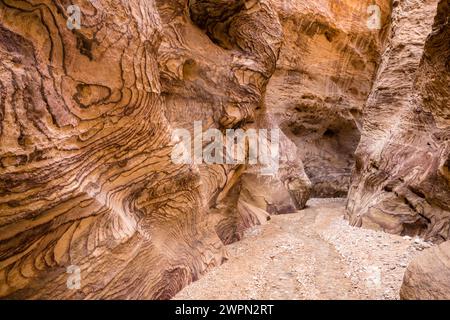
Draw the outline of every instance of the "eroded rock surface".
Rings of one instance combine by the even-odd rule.
[[[440,1],[438,8],[438,1],[401,1],[395,2],[389,39],[375,83],[364,112],[364,124],[361,142],[356,152],[356,164],[348,202],[348,214],[351,224],[377,228],[393,233],[408,235],[420,235],[429,240],[441,242],[450,238],[450,191],[449,158],[450,110],[449,96],[450,71],[449,62],[450,56],[449,1]]]
[[[167,299],[228,257],[223,245],[240,240],[249,227],[267,222],[273,214],[291,213],[303,208],[311,194],[318,197],[347,195],[351,169],[355,164],[346,215],[352,225],[370,227],[398,234],[419,235],[431,241],[442,242],[450,237],[449,55],[449,0],[435,0],[400,1],[209,0],[139,0],[77,1],[82,13],[81,29],[69,29],[67,7],[74,3],[67,0],[0,1],[0,298],[88,299],[107,298]],[[176,164],[171,156],[179,141],[173,138],[174,129],[188,129],[195,140],[195,123],[201,123],[202,130],[214,129],[222,135],[228,130],[280,130],[279,167],[275,174],[264,174],[261,165],[204,163]],[[428,250],[409,266],[402,292],[402,298],[447,297],[448,284],[448,243]],[[381,10],[381,29],[368,29],[368,6],[377,4]],[[74,270],[80,270],[79,286],[69,287]],[[327,277],[317,276],[320,284],[327,284]],[[202,149],[217,142],[204,140]],[[341,279],[351,293],[351,282]],[[289,231],[299,230],[297,225],[289,225]],[[305,243],[316,243],[306,235]]]
[[[229,245],[229,261],[211,271],[199,280],[183,289],[173,299],[232,299],[260,299],[264,300],[281,299],[399,299],[399,292],[406,266],[419,252],[415,247],[415,241],[404,239],[400,236],[367,229],[351,227],[343,218],[345,207],[345,199],[309,199],[307,208],[294,214],[273,216],[269,224],[254,227],[246,231],[244,240]]]
[[[224,133],[228,129],[278,129],[278,123],[266,115],[263,98],[267,83],[275,69],[283,36],[281,24],[271,1],[224,1],[190,0],[185,10],[180,10],[184,5],[184,1],[157,1],[163,21],[165,36],[159,52],[159,62],[162,74],[163,93],[168,104],[167,115],[173,126],[192,130],[194,121],[202,121],[204,130],[214,128]],[[292,212],[303,207],[309,197],[310,182],[303,169],[296,147],[284,134],[280,133],[280,173],[268,177],[261,174],[261,167],[256,166],[250,167],[239,165],[200,165],[203,192],[211,218],[223,243],[230,243],[240,239],[246,227],[265,221],[264,215]]]
[[[402,287],[400,293],[402,299],[428,300],[441,299],[449,300],[450,296],[450,242],[448,241],[440,245],[424,251],[419,256],[414,259],[408,267],[404,276]]]
[[[303,207],[308,197],[310,184],[292,144],[286,149],[289,139],[282,137],[281,152],[292,155],[281,160],[280,171],[261,185],[254,184],[264,177],[246,165],[201,165],[175,164],[170,157],[174,144],[172,133],[174,128],[192,128],[193,121],[203,121],[203,129],[277,128],[279,124],[268,119],[262,106],[266,85],[275,69],[282,37],[281,25],[270,1],[225,1],[78,1],[81,11],[81,29],[67,28],[69,1],[24,1],[2,0],[0,6],[0,298],[131,298],[160,299],[169,298],[187,284],[227,258],[222,244],[238,240],[244,229],[267,220],[269,213],[281,213]],[[80,271],[80,286],[72,290],[67,286],[69,265]],[[253,189],[262,188],[263,201],[257,200]]]
[[[162,36],[162,26],[159,14],[153,1],[125,1],[77,2],[83,12],[81,30],[66,28],[68,1],[6,1],[0,1],[0,90],[0,131],[1,135],[0,170],[0,297],[17,298],[168,298],[208,269],[221,263],[226,255],[212,225],[207,225],[207,213],[201,193],[201,177],[194,166],[174,164],[170,158],[172,148],[170,122],[165,118],[166,104],[162,97],[157,54]],[[71,290],[66,284],[70,275],[65,272],[70,264],[79,269],[81,281],[78,290]]]
[[[385,0],[373,1],[311,1],[288,0],[275,1],[284,33],[283,42],[277,68],[268,85],[266,97],[268,112],[274,115],[284,132],[298,147],[300,156],[303,160],[306,172],[312,183],[312,195],[320,197],[341,197],[346,196],[350,182],[351,170],[354,164],[353,154],[358,144],[360,136],[361,111],[370,92],[374,76],[381,57],[383,40],[389,25],[390,11],[390,1]],[[381,10],[380,29],[368,29],[368,7],[376,3]]]

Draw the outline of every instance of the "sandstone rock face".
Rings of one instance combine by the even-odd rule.
[[[184,0],[156,1],[161,15],[165,35],[159,51],[159,61],[162,83],[162,92],[167,102],[167,115],[173,126],[192,130],[194,121],[202,121],[204,130],[214,128],[223,132],[229,129],[278,129],[278,123],[267,115],[263,98],[267,83],[275,70],[283,35],[278,16],[270,1],[205,1],[191,0],[183,11]],[[227,244],[240,239],[244,229],[254,223],[265,221],[264,215],[292,212],[303,207],[309,197],[310,182],[304,172],[302,163],[297,156],[295,145],[281,133],[280,142],[280,173],[269,178],[260,174],[260,167],[248,167],[240,165],[200,165],[203,192],[212,221],[220,238]]]
[[[360,138],[361,111],[369,94],[382,51],[382,44],[389,24],[390,8],[390,1],[385,0],[371,1],[313,1],[287,0],[276,2],[284,34],[280,57],[276,70],[269,82],[265,99],[269,113],[273,114],[288,137],[297,145],[307,173],[312,183],[312,195],[318,197],[341,197],[346,195],[349,187],[351,171],[354,164],[353,155]],[[376,3],[381,9],[381,29],[372,30],[368,28],[368,7]]]
[[[162,36],[161,20],[153,1],[79,1],[83,17],[81,29],[70,30],[66,25],[68,1],[6,1],[0,1],[0,92],[0,127],[1,139],[0,162],[0,298],[168,298],[208,269],[221,263],[225,255],[221,241],[208,223],[201,190],[201,178],[195,166],[173,164],[171,160],[171,126],[165,116],[166,106],[162,94],[157,55]],[[81,279],[79,290],[69,290],[67,266],[74,266]]]
[[[386,231],[393,233],[422,236],[429,240],[441,242],[450,238],[450,182],[449,165],[450,147],[449,143],[450,125],[450,92],[449,85],[450,81],[449,2],[445,1],[434,1],[395,1],[392,17],[392,25],[388,41],[374,86],[364,111],[364,123],[361,141],[356,152],[356,164],[348,202],[348,217],[353,225],[381,228]]]
[[[309,197],[344,196],[348,193],[347,217],[352,225],[377,228],[397,234],[420,235],[439,243],[450,239],[450,89],[449,0],[362,0],[319,1],[289,0],[79,0],[81,28],[72,28],[69,0],[0,0],[0,298],[167,299],[228,257],[224,245],[241,239],[246,228],[267,222],[273,214],[291,213],[304,208]],[[277,171],[266,173],[264,164],[201,162],[178,163],[173,157],[173,150],[183,146],[175,132],[186,130],[192,139],[205,138],[188,150],[224,159],[227,148],[211,148],[230,130],[279,132],[257,147],[276,151]],[[448,298],[449,248],[448,242],[427,251],[409,266],[401,298]],[[369,29],[367,8],[376,4],[381,10],[380,28]],[[243,145],[246,159],[251,155],[250,138]],[[220,138],[205,135],[207,129],[214,129]]]
[[[275,70],[282,38],[282,29],[277,15],[270,1],[219,1],[145,0],[77,1],[82,13],[81,29],[67,28],[69,1],[23,1],[1,0],[0,8],[0,298],[126,298],[167,299],[209,269],[221,263],[227,257],[222,244],[238,240],[246,227],[267,221],[269,213],[281,213],[302,208],[309,196],[310,183],[296,154],[297,149],[282,133],[280,139],[280,171],[270,177],[261,175],[259,170],[243,164],[231,165],[175,164],[170,154],[177,143],[173,138],[173,128],[192,129],[193,121],[202,121],[203,129],[278,129],[278,123],[267,116],[263,98],[268,80]],[[69,288],[70,272],[79,273],[79,287]]]
[[[450,242],[448,241],[440,245],[425,251],[410,264],[407,269],[404,278],[400,294],[401,299],[428,300],[443,299],[447,300],[450,299]]]
[[[418,71],[421,76],[417,81],[421,102],[417,110],[418,115],[425,113],[421,118],[416,115],[416,119],[424,119],[420,122],[416,120],[414,128],[420,125],[421,131],[419,131],[433,148],[427,152],[428,158],[422,173],[422,179],[407,180],[419,194],[421,201],[412,209],[419,208],[419,213],[424,215],[427,223],[423,229],[426,235],[439,241],[450,238],[450,205],[450,151],[449,147],[450,117],[449,85],[450,79],[450,23],[448,18],[450,14],[450,1],[440,1],[432,32],[428,37],[425,46],[425,52]],[[425,251],[408,266],[400,294],[401,299],[450,299],[450,240],[440,245]],[[417,162],[423,159],[418,158],[411,161]],[[424,201],[427,205],[421,205]],[[424,135],[423,130],[427,130]]]

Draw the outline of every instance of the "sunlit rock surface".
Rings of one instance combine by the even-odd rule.
[[[390,0],[372,1],[305,1],[294,0],[290,1],[275,1],[283,28],[284,36],[277,68],[268,85],[266,99],[268,111],[276,117],[286,135],[297,145],[307,174],[312,183],[312,195],[318,197],[346,197],[350,181],[351,170],[354,164],[353,154],[359,142],[362,118],[362,109],[368,97],[381,56],[383,43],[389,25],[390,11]],[[380,9],[380,28],[368,28],[368,7],[376,3]]]
[[[351,188],[348,199],[348,216],[352,225],[380,228],[388,232],[407,235],[419,235],[429,240],[441,242],[450,238],[450,204],[449,145],[450,125],[449,90],[450,76],[449,58],[450,54],[449,40],[449,8],[448,1],[441,1],[437,10],[438,1],[428,1],[410,2],[396,2],[392,17],[392,26],[388,42],[374,86],[364,111],[364,123],[361,141],[356,152],[356,164]]]
[[[167,299],[228,258],[224,245],[240,240],[247,228],[267,222],[273,214],[291,213],[304,208],[309,197],[348,197],[346,217],[352,225],[375,228],[398,234],[418,235],[439,243],[449,239],[450,206],[449,131],[449,1],[427,0],[410,1],[368,0],[315,1],[291,0],[144,0],[76,1],[81,10],[81,29],[67,28],[69,0],[0,0],[0,298],[87,299]],[[225,136],[227,130],[268,130],[265,148],[276,144],[277,170],[268,174],[263,163],[174,163],[173,150],[181,144],[173,135],[179,128],[188,130],[193,141],[210,128]],[[427,251],[408,267],[401,298],[448,297],[448,287],[440,285],[448,275],[448,242]],[[376,5],[380,8],[381,23],[375,28],[369,23],[370,7]],[[203,139],[200,154],[218,141]],[[252,152],[249,143],[244,145],[246,158]],[[225,156],[225,150],[214,150],[214,156]],[[200,133],[194,128],[200,122]]]

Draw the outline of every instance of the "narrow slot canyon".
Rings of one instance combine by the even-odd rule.
[[[89,300],[347,300],[450,299],[450,0],[0,0],[0,299]]]

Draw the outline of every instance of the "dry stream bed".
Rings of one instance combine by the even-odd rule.
[[[417,238],[403,237],[382,232],[352,227],[343,218],[345,199],[311,199],[306,209],[292,214],[273,216],[267,224],[255,227],[247,231],[244,240],[228,246],[229,260],[221,266],[214,269],[176,295],[173,299],[399,299],[399,292],[406,266],[417,253],[432,245]]]

